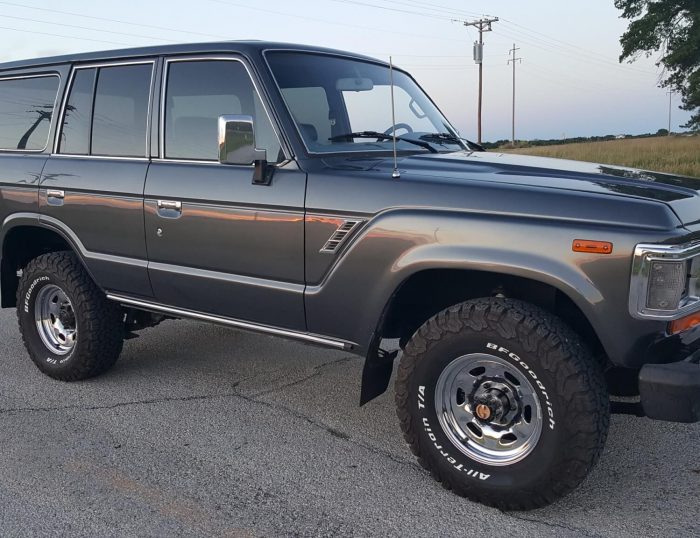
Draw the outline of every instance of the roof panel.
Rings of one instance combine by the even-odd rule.
[[[269,49],[300,50],[341,54],[366,59],[372,59],[366,56],[349,52],[315,46],[276,42],[248,40],[249,41],[233,41],[164,45],[92,52],[23,60],[4,63],[0,63],[0,71],[39,67],[70,63],[104,61],[129,58],[149,57],[161,55],[184,54],[237,52],[245,55],[252,56]]]

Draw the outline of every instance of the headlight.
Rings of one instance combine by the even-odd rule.
[[[632,315],[638,318],[668,320],[677,319],[700,308],[700,242],[686,245],[637,245],[634,256],[630,292],[629,310]]]

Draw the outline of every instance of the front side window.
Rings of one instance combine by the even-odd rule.
[[[7,150],[24,150],[39,151],[44,150],[48,142],[49,131],[60,79],[56,76],[37,77],[0,80],[0,149]]]
[[[391,103],[391,73],[387,66],[360,60],[322,54],[282,51],[273,51],[265,55],[290,113],[295,122],[307,148],[314,153],[332,152],[387,151],[391,149],[394,130]],[[394,69],[393,77],[396,124],[397,148],[403,151],[453,151],[465,148],[455,131],[419,86],[405,73]],[[427,142],[432,148],[425,148]]]
[[[256,146],[267,151],[267,157],[270,162],[280,162],[283,157],[280,143],[246,68],[240,61],[218,60],[189,60],[169,62],[168,67],[165,106],[164,157],[171,159],[206,161],[217,161],[219,156],[218,135],[218,118],[222,115],[248,115],[253,117],[255,125]]]

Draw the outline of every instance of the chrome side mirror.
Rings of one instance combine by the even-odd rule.
[[[266,162],[266,150],[256,148],[254,122],[253,117],[246,115],[220,115],[218,122],[219,160],[220,164],[249,165],[261,162]]]

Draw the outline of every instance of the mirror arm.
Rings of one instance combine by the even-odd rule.
[[[255,160],[254,163],[254,171],[252,183],[255,185],[271,185],[273,174],[274,176],[275,167],[271,165],[265,160]]]

